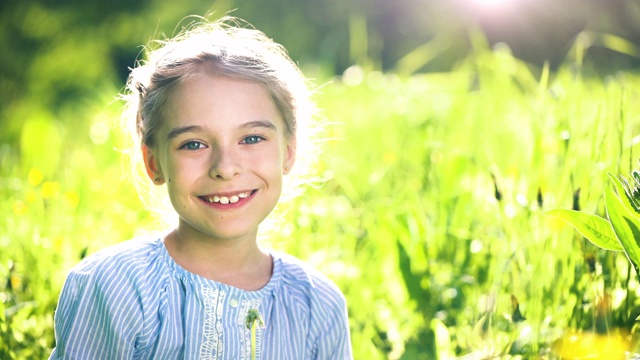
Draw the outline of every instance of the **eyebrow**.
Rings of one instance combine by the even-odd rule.
[[[182,134],[190,132],[200,132],[204,131],[203,127],[195,125],[188,126],[178,127],[171,129],[167,135],[167,141],[171,141]],[[241,129],[262,128],[273,130],[277,130],[276,125],[270,121],[266,120],[260,120],[258,121],[252,121],[245,123],[240,126]]]
[[[203,128],[200,126],[196,126],[195,125],[191,126],[177,127],[169,131],[167,135],[167,141],[170,141],[182,134],[185,133],[192,132],[196,132],[203,131]]]
[[[245,123],[240,126],[241,129],[260,128],[264,128],[272,130],[277,130],[277,128],[275,124],[270,121],[266,120],[260,120],[258,121],[252,121]]]

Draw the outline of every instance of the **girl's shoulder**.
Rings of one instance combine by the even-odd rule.
[[[131,271],[134,269],[147,269],[158,268],[153,265],[160,256],[160,252],[162,244],[161,237],[145,236],[126,241],[107,247],[92,254],[81,260],[75,267],[71,269],[71,273],[89,275],[91,274],[96,275],[105,273],[114,275],[125,272],[129,275],[140,273],[140,271]]]
[[[344,295],[336,284],[330,279],[315,268],[294,256],[282,253],[273,253],[274,261],[278,261],[281,263],[282,285],[291,296],[295,298],[301,298],[311,305],[315,304],[324,307],[331,307],[337,310],[343,310],[346,306],[346,301]]]

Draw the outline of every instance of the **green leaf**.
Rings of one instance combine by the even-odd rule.
[[[545,211],[544,214],[562,219],[573,227],[583,236],[595,245],[601,248],[612,251],[624,251],[623,247],[612,228],[610,223],[605,219],[596,215],[573,210],[559,209]]]
[[[637,209],[638,205],[631,195],[631,186],[633,185],[628,184],[627,180],[623,178],[626,184],[626,186],[619,178],[612,174],[608,172],[608,177],[612,182],[619,197],[622,203],[630,214],[638,214]]]
[[[634,185],[629,183],[623,176],[621,180],[609,172],[608,175],[610,179],[611,179],[616,189],[619,196],[621,197],[625,205],[630,212],[640,215],[640,203],[633,198],[632,194]],[[622,198],[623,193],[626,198]]]
[[[627,210],[629,205],[625,205],[625,201],[626,197],[617,195],[611,187],[606,187],[604,192],[605,196],[605,203],[610,222],[616,235],[620,241],[629,260],[634,267],[638,276],[640,276],[640,249],[637,243],[640,239],[640,222],[635,215]]]

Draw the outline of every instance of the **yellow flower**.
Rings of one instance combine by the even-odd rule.
[[[76,208],[79,202],[79,198],[78,194],[72,191],[71,191],[64,193],[64,197],[68,205],[73,208]]]
[[[625,359],[625,353],[631,349],[629,337],[624,333],[617,331],[613,331],[609,334],[599,334],[591,332],[571,331],[567,331],[562,337],[555,342],[552,349],[553,353],[561,359]]]
[[[44,183],[43,184],[41,189],[42,195],[42,197],[46,199],[55,196],[60,190],[60,184],[57,182],[48,181]]]
[[[18,289],[22,283],[21,278],[16,275],[12,275],[10,276],[10,280],[11,288],[14,289]]]
[[[26,212],[27,208],[26,204],[22,201],[18,200],[14,202],[13,206],[13,210],[14,214],[19,215],[23,214]]]
[[[384,164],[390,165],[396,162],[397,158],[397,154],[396,153],[391,151],[388,151],[383,154],[383,158],[382,159]]]
[[[30,203],[33,203],[35,200],[36,202],[36,193],[34,190],[30,189],[26,191],[25,197],[26,201]]]
[[[35,168],[31,168],[29,171],[28,176],[28,182],[30,186],[34,187],[38,185],[42,182],[43,178],[43,174],[42,173],[39,169]]]
[[[57,254],[58,253],[62,252],[63,248],[64,242],[63,238],[59,237],[55,237],[57,238],[54,238],[53,243],[54,250]]]

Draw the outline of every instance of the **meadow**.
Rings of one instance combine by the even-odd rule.
[[[544,358],[620,358],[639,349],[633,332],[640,309],[640,286],[623,253],[607,252],[592,245],[562,221],[543,215],[546,209],[577,208],[603,215],[603,193],[608,173],[625,174],[638,167],[640,135],[640,75],[631,73],[599,75],[584,66],[579,55],[571,55],[560,69],[533,68],[513,57],[506,48],[479,49],[449,72],[402,76],[354,67],[320,87],[316,97],[328,125],[317,172],[323,181],[305,189],[301,195],[282,205],[282,224],[267,241],[274,247],[305,259],[333,279],[343,290],[348,302],[355,359]],[[111,101],[120,89],[107,83],[95,95],[93,101],[52,114],[41,108],[24,108],[19,146],[0,145],[0,300],[0,359],[45,359],[54,345],[53,313],[67,271],[84,256],[155,227],[158,220],[141,204],[113,124],[121,104]]]

